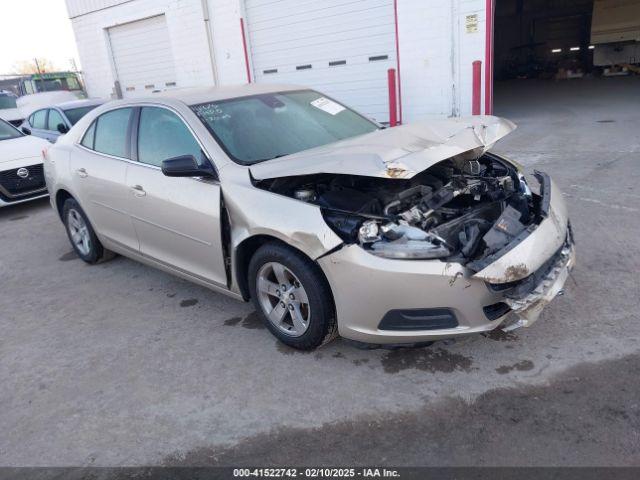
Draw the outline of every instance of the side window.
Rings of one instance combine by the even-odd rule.
[[[61,115],[58,111],[54,109],[50,109],[48,119],[48,126],[47,130],[53,131],[57,131],[58,124],[62,124],[66,126],[66,123]]]
[[[33,94],[34,92],[34,90],[32,84],[30,80],[26,80],[23,84],[25,92],[27,92],[24,94]]]
[[[96,125],[97,121],[94,121],[86,132],[80,144],[92,150],[94,149],[94,141]]]
[[[36,111],[33,115],[33,122],[32,124],[33,128],[42,129],[46,129],[46,114],[47,110],[43,108],[43,110]]]
[[[184,123],[177,115],[166,109],[155,107],[142,107],[140,115],[140,120],[138,132],[138,160],[143,163],[152,165],[160,166],[163,160],[183,155],[192,155],[199,160],[201,156],[201,150],[200,146]]]
[[[128,138],[127,136],[128,126],[132,108],[122,108],[105,113],[98,117],[94,135],[94,150],[98,152],[120,157],[126,158]]]

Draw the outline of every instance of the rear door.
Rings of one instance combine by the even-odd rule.
[[[181,117],[171,110],[160,107],[141,107],[137,132],[137,163],[130,163],[127,170],[126,181],[133,194],[133,201],[130,208],[133,223],[140,242],[140,250],[142,254],[175,269],[220,286],[226,286],[226,274],[222,249],[220,215],[221,203],[219,181],[201,178],[178,178],[165,176],[160,169],[163,160],[182,155],[191,155],[202,160],[204,153],[202,147]]]
[[[129,129],[133,108],[120,108],[105,113],[98,117],[86,132],[81,142],[72,153],[70,162],[73,186],[82,208],[87,214],[94,228],[99,235],[135,253],[139,252],[139,244],[128,212],[134,197],[126,183],[126,171],[130,155]]]

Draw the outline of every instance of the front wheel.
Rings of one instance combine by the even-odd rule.
[[[332,298],[328,284],[318,266],[298,251],[276,243],[268,243],[259,248],[251,259],[248,273],[250,292],[255,306],[270,332],[284,343],[294,348],[305,350],[313,349],[336,336],[336,322]]]
[[[113,257],[113,253],[103,247],[96,235],[86,215],[76,200],[70,198],[65,201],[63,208],[63,220],[69,239],[76,254],[84,261],[90,264],[94,264]]]

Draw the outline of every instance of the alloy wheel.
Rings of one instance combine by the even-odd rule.
[[[67,219],[67,224],[72,242],[79,252],[84,256],[89,255],[91,248],[91,239],[87,224],[81,214],[76,209],[69,209]]]
[[[263,265],[258,272],[256,282],[256,289],[259,302],[269,321],[277,328],[286,334],[295,337],[303,335],[308,329],[311,313],[307,293],[298,278],[285,266],[277,262],[268,262]]]

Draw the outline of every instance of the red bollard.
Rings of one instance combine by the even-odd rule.
[[[482,61],[473,61],[472,88],[472,115],[481,115],[481,83]]]
[[[389,112],[390,114],[389,119],[390,127],[395,127],[397,124],[397,104],[396,81],[396,70],[392,68],[388,70],[388,80],[389,102]]]
[[[495,0],[486,0],[486,5],[485,9],[486,13],[485,42],[485,101],[485,106],[484,115],[493,115],[493,79],[494,57],[494,26],[495,4]]]
[[[242,42],[244,54],[245,63],[247,79],[247,83],[252,83],[251,78],[249,59],[245,30],[243,18],[240,18],[240,26],[241,30]]]

